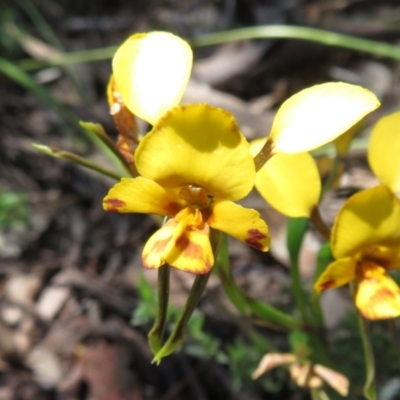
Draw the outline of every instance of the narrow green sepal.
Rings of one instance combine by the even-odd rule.
[[[116,180],[120,180],[122,176],[101,166],[78,155],[73,153],[44,145],[38,144],[33,143],[32,146],[37,150],[44,154],[57,158],[69,161],[95,171],[104,175],[112,178]]]
[[[133,165],[129,165],[129,164],[119,150],[117,146],[107,133],[101,124],[89,122],[80,121],[79,124],[86,132],[90,134],[91,138],[99,144],[106,152],[108,156],[118,167],[123,169],[125,173],[129,176],[137,176],[138,174]]]

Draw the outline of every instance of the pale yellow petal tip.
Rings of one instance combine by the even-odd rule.
[[[380,103],[376,96],[369,90],[356,85],[340,82],[330,82],[305,89],[285,101],[279,109],[273,124],[270,136],[273,141],[273,153],[298,153],[312,150],[330,142],[349,129],[365,116],[379,107]]]
[[[167,32],[152,32],[133,35],[119,47],[113,58],[113,71],[118,89],[125,104],[131,112],[149,123],[153,124],[169,109],[179,104],[189,80],[193,59],[192,51],[188,43],[179,37]]]

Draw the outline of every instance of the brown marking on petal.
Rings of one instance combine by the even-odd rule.
[[[154,252],[158,253],[162,251],[166,247],[170,240],[170,238],[166,238],[168,239],[164,239],[156,241],[155,241],[153,246],[150,252]]]
[[[255,248],[259,250],[261,250],[265,247],[259,242],[267,236],[261,232],[257,229],[251,229],[246,233],[248,233],[248,237],[245,241],[246,243]]]
[[[168,216],[174,216],[179,213],[180,210],[181,212],[182,207],[176,202],[170,202],[165,206],[165,210]]]
[[[203,251],[202,247],[198,244],[197,243],[189,242],[184,251],[184,255],[186,258],[195,259],[199,259],[203,258]]]
[[[118,209],[125,206],[126,204],[125,202],[119,199],[115,198],[109,198],[104,201],[106,211],[111,212],[116,212],[120,211]]]
[[[319,286],[320,291],[324,291],[328,289],[329,289],[334,286],[335,282],[335,280],[334,279],[330,279]]]
[[[239,129],[239,127],[236,121],[234,120],[232,120],[231,123],[231,129],[233,132],[237,132]]]
[[[183,251],[186,249],[190,242],[188,235],[185,233],[184,233],[178,237],[175,242],[176,247],[182,251]]]
[[[151,249],[147,252],[146,256],[144,253],[142,256],[142,262],[145,268],[152,269],[158,267],[154,267],[148,264],[147,261],[148,257],[153,253],[161,253],[165,248],[168,244],[170,240],[170,238],[166,238],[168,239],[164,239],[156,241],[155,241]]]

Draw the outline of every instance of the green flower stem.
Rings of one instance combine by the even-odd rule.
[[[113,46],[97,49],[92,49],[81,51],[57,54],[45,61],[34,59],[27,59],[19,61],[18,66],[25,70],[34,70],[42,68],[45,66],[59,66],[80,63],[97,61],[109,59],[114,55],[119,46]]]
[[[313,225],[317,231],[321,234],[322,237],[328,241],[330,240],[330,236],[331,232],[330,230],[322,219],[318,206],[315,206],[312,211],[310,216],[310,220]]]
[[[157,283],[158,297],[158,310],[156,318],[153,326],[148,335],[149,345],[153,354],[157,354],[162,346],[162,340],[164,335],[167,318],[167,314],[169,298],[170,284],[170,265],[165,264],[158,269],[158,279]]]
[[[394,349],[395,352],[397,357],[397,361],[399,362],[399,373],[400,371],[400,346],[399,339],[396,326],[396,321],[397,320],[393,319],[388,320],[388,321],[390,333],[391,338]]]
[[[313,352],[313,358],[318,362],[325,365],[331,365],[331,361],[327,351],[327,347],[321,334],[323,326],[319,324],[322,316],[314,320],[314,314],[310,314],[309,306],[309,302],[302,285],[301,277],[299,269],[299,255],[304,236],[308,230],[309,220],[306,218],[289,218],[287,230],[287,243],[291,264],[290,270],[292,281],[292,291],[297,307],[299,308],[302,324],[306,329],[309,336]]]
[[[195,46],[208,46],[232,41],[256,39],[291,39],[306,40],[320,43],[324,45],[346,48],[395,59],[400,61],[400,47],[372,40],[360,38],[319,29],[306,27],[281,25],[266,25],[239,29],[203,35],[190,41]]]
[[[180,346],[184,339],[184,334],[185,328],[189,320],[203,293],[212,271],[212,269],[207,274],[197,275],[190,292],[188,298],[176,324],[169,338],[162,347],[155,355],[153,361],[158,365],[163,358],[171,354]],[[219,250],[221,233],[218,231],[211,229],[210,236],[210,240],[214,256],[216,258]]]
[[[194,310],[198,303],[205,288],[211,274],[211,270],[209,273],[197,276],[192,287],[188,298],[173,331],[168,339],[161,349],[155,354],[153,361],[158,365],[163,358],[171,354],[180,346],[183,341],[185,328]]]
[[[320,249],[317,256],[317,263],[313,281],[314,284],[319,278],[329,263],[333,261],[333,257],[331,252],[330,243],[326,242]],[[314,320],[317,325],[321,327],[325,326],[324,321],[324,317],[321,308],[320,299],[320,295],[313,291],[311,302]]]
[[[223,234],[221,249],[216,263],[214,269],[215,273],[219,276],[221,283],[228,297],[232,303],[238,310],[242,314],[249,317],[253,316],[258,317],[272,326],[276,328],[288,330],[295,330],[300,328],[300,323],[293,317],[267,304],[251,298],[245,294],[237,284],[233,277],[229,261],[228,245],[227,236]]]
[[[359,331],[362,341],[364,353],[366,369],[366,379],[365,384],[363,390],[366,399],[371,400],[376,400],[377,398],[376,390],[375,385],[375,368],[374,357],[371,338],[370,337],[366,320],[358,313],[358,319]],[[350,290],[353,297],[354,298],[356,288],[354,282],[350,282]]]
[[[101,143],[108,149],[114,159],[119,162],[127,174],[133,177],[139,176],[135,167],[129,164],[123,156],[112,139],[108,136],[101,124],[80,121],[79,124],[84,130],[93,136],[97,139],[100,139]]]
[[[400,47],[372,40],[354,37],[349,35],[341,34],[320,29],[296,26],[278,25],[270,25],[268,26],[262,26],[246,28],[203,35],[191,40],[192,46],[209,46],[234,41],[256,39],[291,39],[306,40],[320,43],[324,45],[346,48],[371,54],[386,57],[400,61]],[[18,66],[25,70],[35,70],[47,65],[64,65],[110,59],[119,46],[113,46],[104,48],[65,53],[53,57],[45,62],[40,60],[32,59],[28,59],[19,61]]]
[[[84,158],[73,153],[68,152],[64,151],[44,145],[38,144],[31,144],[35,149],[47,155],[57,158],[66,160],[82,166],[86,168],[90,169],[112,178],[116,180],[120,180],[121,176],[114,172],[107,169]]]
[[[301,279],[299,267],[299,255],[305,233],[308,231],[309,221],[307,218],[289,218],[287,228],[287,246],[289,251],[290,261],[291,262],[290,271],[292,283],[292,291],[296,304],[299,309],[303,324],[309,322],[307,306],[307,302]]]

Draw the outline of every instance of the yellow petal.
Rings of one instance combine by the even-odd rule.
[[[339,258],[354,255],[361,251],[366,251],[369,247],[379,245],[387,247],[396,247],[400,246],[400,203],[390,190],[385,186],[380,186],[362,191],[354,195],[346,201],[337,216],[333,227],[331,239],[332,251],[335,258]]]
[[[202,104],[175,107],[169,112],[156,124],[151,132],[143,138],[135,154],[136,167],[141,175],[153,180],[165,187],[173,188],[188,185],[194,185],[207,190],[212,196],[222,199],[237,200],[247,195],[254,185],[255,175],[255,166],[249,150],[249,146],[245,138],[241,133],[233,116],[225,110]]]
[[[171,216],[175,215],[186,205],[173,190],[163,188],[153,181],[142,177],[136,178],[124,178],[111,189],[103,201],[103,206],[106,211],[125,213],[145,213]]]
[[[152,32],[147,34],[143,33],[134,35],[127,39],[118,49],[112,61],[113,71],[118,88],[124,102],[131,112],[146,121],[153,124],[169,109],[179,104],[189,79],[192,65],[192,51],[188,43],[173,34],[165,32]]]
[[[354,259],[349,257],[337,260],[328,265],[326,269],[319,278],[314,285],[314,289],[319,293],[325,290],[338,287],[346,284],[350,282],[355,279],[356,263]]]
[[[397,112],[380,119],[374,127],[372,132],[368,149],[368,157],[369,163],[373,171],[382,183],[390,187],[393,192],[400,192],[400,112]]]
[[[363,279],[359,282],[355,300],[356,306],[359,311],[366,319],[376,320],[400,317],[400,290],[396,283],[386,274],[384,269],[371,263]]]
[[[229,201],[215,203],[212,214],[208,221],[208,224],[215,229],[226,233],[236,238],[261,251],[267,251],[270,243],[270,237],[266,223],[260,218],[260,214],[255,210],[241,207],[241,206]]]
[[[284,102],[278,111],[273,124],[270,136],[273,141],[273,153],[295,153],[309,151],[333,140],[346,131],[366,115],[374,110],[380,105],[379,101],[373,93],[368,90],[358,86],[340,82],[331,82],[311,87],[296,94]]]
[[[182,220],[178,224],[174,219],[170,220],[148,240],[143,250],[142,262],[146,268],[157,268],[167,262],[171,267],[196,274],[204,274],[209,272],[214,263],[214,257],[209,238],[209,228],[206,224],[203,229],[198,229],[188,226],[186,220]]]
[[[159,230],[154,233],[146,243],[143,250],[142,257],[142,261],[145,268],[151,269],[158,268],[166,263],[166,255],[170,250],[174,232],[177,224],[175,220],[171,219],[164,224]]]
[[[276,154],[257,172],[255,186],[263,198],[274,208],[285,215],[292,217],[309,217],[313,208],[318,204],[321,188],[321,182],[318,170],[315,162],[312,156],[308,153],[300,153],[298,154]],[[260,141],[256,141],[251,144],[251,148],[258,146]],[[261,147],[265,141],[261,140]]]

